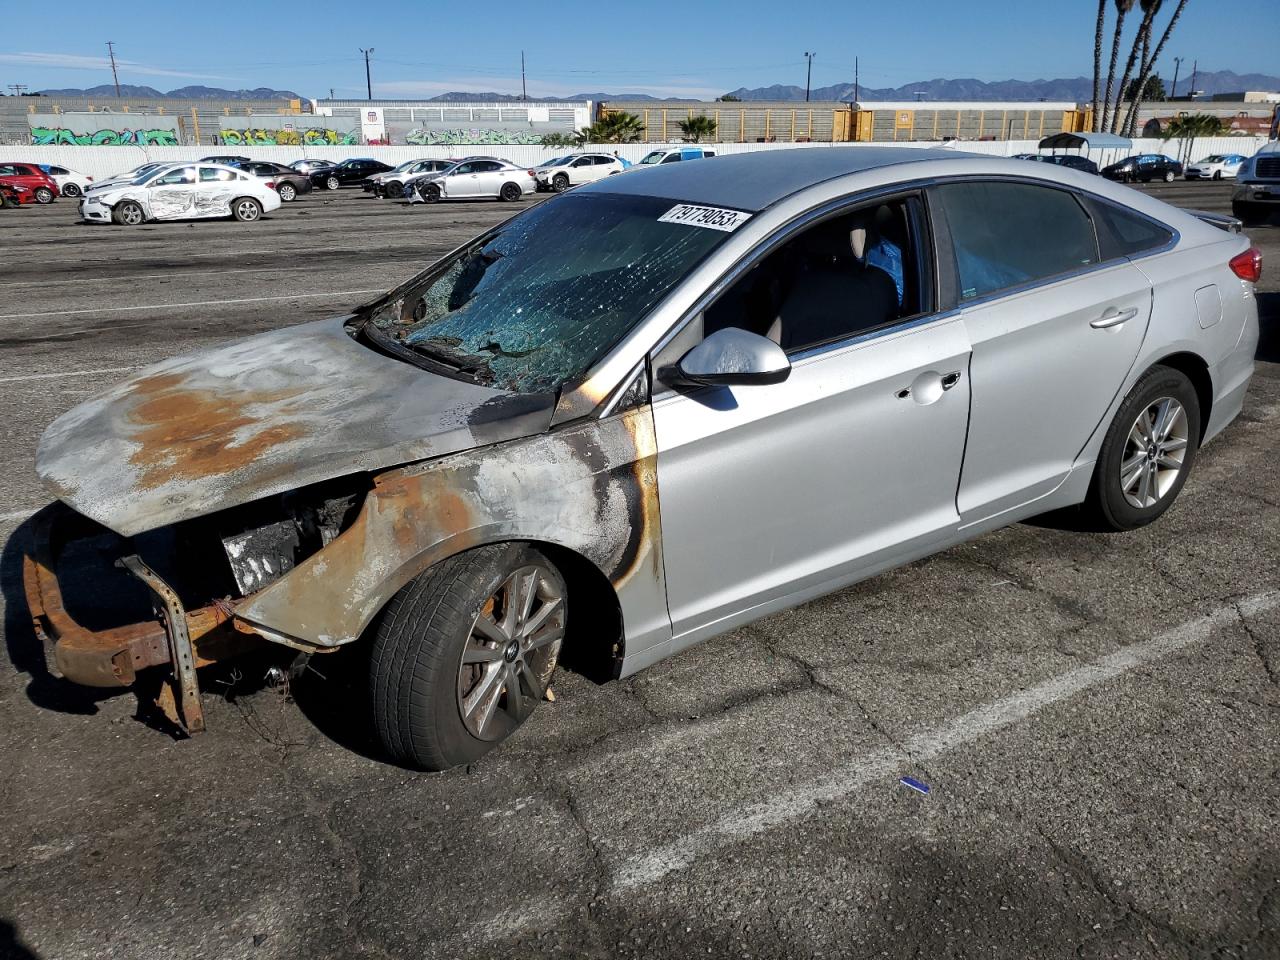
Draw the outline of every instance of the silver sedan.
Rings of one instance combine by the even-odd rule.
[[[372,716],[388,756],[434,769],[472,761],[513,733],[544,698],[562,652],[588,668],[623,677],[706,638],[1016,521],[1068,507],[1096,529],[1129,530],[1156,520],[1176,499],[1200,450],[1239,414],[1254,364],[1259,256],[1231,220],[1203,220],[1122,186],[1056,166],[914,149],[837,148],[770,152],[665,166],[585,186],[510,219],[349,316],[283,329],[156,366],[61,417],[43,435],[36,467],[61,504],[43,514],[25,591],[66,677],[106,687],[158,674],[161,707],[188,732],[203,726],[196,666],[255,644],[284,652],[294,668],[347,644],[366,648]],[[88,628],[72,621],[59,578],[61,545],[83,535],[106,537],[126,574],[103,562],[103,576],[133,576],[154,593],[163,618]]]

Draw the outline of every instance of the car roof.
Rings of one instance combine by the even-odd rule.
[[[742,210],[759,211],[801,190],[827,180],[893,165],[934,160],[975,159],[975,155],[936,149],[848,146],[773,150],[717,156],[705,163],[656,165],[649,169],[579,187],[575,192],[594,192],[664,197]]]

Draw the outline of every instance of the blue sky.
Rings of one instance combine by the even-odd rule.
[[[597,90],[691,97],[714,96],[732,88],[805,82],[804,50],[814,51],[813,86],[852,80],[854,55],[860,58],[862,84],[881,88],[931,78],[1032,79],[1087,75],[1091,70],[1094,0],[1015,4],[1006,0],[863,2],[754,3],[719,0],[588,2],[357,4],[316,0],[290,5],[226,3],[193,7],[191,19],[174,15],[174,6],[70,1],[59,6],[58,21],[75,29],[33,30],[0,35],[0,85],[25,82],[30,88],[85,87],[111,82],[104,41],[115,40],[121,82],[167,89],[188,85],[289,88],[311,97],[364,95],[364,63],[358,47],[371,47],[375,97],[431,96],[453,89],[520,93],[520,50],[526,51],[530,95],[560,96]],[[1199,61],[1201,69],[1280,73],[1274,30],[1242,29],[1244,7],[1220,0],[1190,0],[1158,68],[1168,75],[1175,55]],[[555,11],[543,22],[530,11]]]

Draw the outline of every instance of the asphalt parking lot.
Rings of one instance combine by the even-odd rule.
[[[506,747],[469,769],[422,775],[383,763],[346,699],[346,676],[307,674],[287,692],[229,672],[206,680],[207,734],[178,742],[136,720],[134,696],[70,690],[49,675],[24,614],[17,561],[30,513],[47,501],[32,475],[35,441],[52,418],[145,363],[234,337],[346,311],[514,210],[497,202],[410,208],[346,191],[308,197],[253,225],[214,222],[118,228],[77,224],[71,202],[0,213],[0,429],[6,454],[0,476],[6,656],[0,672],[0,957],[381,958],[529,956],[1273,958],[1280,955],[1280,364],[1280,226],[1249,231],[1265,254],[1259,363],[1243,416],[1202,454],[1180,499],[1158,524],[1127,535],[1095,535],[1021,524],[710,641],[629,680],[604,684],[561,670],[555,695]],[[1178,183],[1142,188],[1182,206],[1227,212],[1231,185]],[[926,797],[899,784],[905,774],[930,786]]]

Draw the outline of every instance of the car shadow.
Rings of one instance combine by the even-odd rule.
[[[0,585],[5,603],[4,626],[6,650],[9,660],[17,671],[28,676],[26,693],[31,702],[41,708],[62,713],[89,715],[97,713],[99,702],[128,693],[124,688],[116,689],[95,688],[80,686],[55,675],[50,669],[45,647],[35,631],[22,582],[23,561],[33,541],[35,518],[28,518],[8,537],[0,554]]]
[[[39,956],[22,942],[13,923],[0,916],[0,960],[40,960]]]

